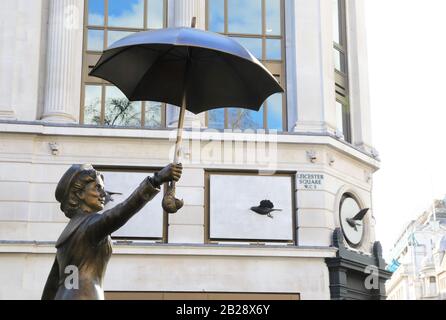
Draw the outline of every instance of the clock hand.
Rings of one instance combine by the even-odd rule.
[[[363,220],[364,217],[367,212],[368,212],[369,208],[365,208],[365,209],[360,210],[358,214],[355,215],[352,219],[352,220],[356,220],[360,221]]]
[[[353,228],[354,228],[355,231],[357,231],[357,226],[359,226],[362,224],[356,220],[352,218],[346,218],[347,223]]]

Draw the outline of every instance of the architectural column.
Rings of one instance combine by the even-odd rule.
[[[170,26],[173,27],[190,27],[192,18],[193,17],[197,17],[196,28],[205,30],[206,4],[206,0],[172,0],[173,8],[173,14]],[[192,125],[196,126],[196,124],[200,123],[200,127],[205,127],[205,115],[204,113],[198,116],[186,111],[184,127],[192,127]],[[177,106],[168,105],[167,110],[167,125],[170,127],[176,127],[178,122],[179,110]]]
[[[44,111],[42,117],[42,121],[57,122],[78,122],[80,105],[82,70],[83,26],[84,0],[50,0],[49,7],[48,30],[48,43]]]
[[[17,18],[16,14],[18,3],[15,1],[0,1],[0,71],[0,119],[5,120],[14,120],[16,117],[12,104],[12,100],[14,68],[15,42]]]
[[[350,98],[352,117],[352,135],[353,143],[367,152],[371,152],[373,150],[371,138],[371,122],[368,73],[368,61],[366,41],[366,33],[364,11],[364,4],[363,0],[346,0],[347,18],[347,31],[349,59],[349,76]]]
[[[334,70],[332,32],[332,21],[331,1],[321,0],[295,0],[293,9],[294,16],[294,38],[286,40],[297,44],[291,57],[295,62],[295,68],[296,76],[294,88],[297,103],[296,122],[294,128],[295,132],[329,132],[334,133],[336,124]]]

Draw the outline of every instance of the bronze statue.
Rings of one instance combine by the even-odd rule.
[[[126,200],[113,208],[100,214],[98,212],[104,209],[106,193],[104,187],[103,176],[90,165],[74,165],[70,167],[60,180],[55,192],[56,198],[61,204],[61,209],[70,220],[56,243],[57,253],[42,295],[42,299],[86,299],[99,300],[104,299],[103,280],[108,262],[112,252],[110,234],[117,230],[121,227],[149,201],[159,193],[161,184],[179,180],[182,173],[182,164],[170,164],[158,172],[152,177],[147,177]]]

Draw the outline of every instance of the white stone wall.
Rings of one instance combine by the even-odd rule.
[[[329,299],[329,285],[328,272],[323,257],[334,256],[335,250],[330,251],[283,248],[275,248],[275,253],[271,255],[271,250],[262,248],[224,248],[212,247],[202,248],[190,246],[134,247],[114,245],[114,253],[109,264],[104,282],[104,291],[187,292],[213,292],[282,293],[299,294],[302,300],[318,300]],[[49,245],[8,245],[0,244],[0,258],[4,272],[0,272],[0,280],[2,284],[0,291],[0,299],[40,299],[45,282],[54,259],[54,249]]]
[[[200,286],[209,291],[225,291],[300,292],[303,299],[324,299],[329,298],[327,268],[323,258],[335,255],[335,250],[330,248],[333,229],[339,226],[338,215],[339,200],[343,192],[351,192],[358,196],[362,206],[371,206],[371,184],[369,176],[377,167],[378,163],[359,151],[354,151],[354,157],[349,153],[350,147],[329,136],[312,137],[283,135],[278,137],[277,154],[278,170],[324,174],[325,180],[318,190],[305,190],[296,185],[297,251],[315,248],[304,256],[296,254],[284,258],[276,248],[267,248],[261,260],[248,249],[239,255],[208,252],[205,243],[205,168],[243,170],[259,168],[255,163],[242,165],[214,162],[207,165],[185,162],[184,175],[177,188],[177,196],[185,199],[185,206],[181,213],[169,216],[168,227],[168,246],[198,246],[196,250],[184,252],[178,256],[166,254],[152,256],[153,252],[141,249],[135,253],[116,250],[107,275],[106,290],[158,290],[173,291],[177,290],[194,291]],[[68,167],[74,163],[90,163],[102,165],[160,167],[168,163],[173,144],[167,131],[79,128],[31,125],[0,124],[3,138],[0,147],[0,239],[4,244],[0,249],[1,268],[7,273],[14,272],[14,276],[4,281],[9,285],[0,287],[0,297],[23,298],[37,299],[41,289],[42,279],[51,267],[51,249],[67,221],[54,198],[54,192],[57,182]],[[368,228],[362,249],[369,252],[374,239],[373,220],[370,215],[367,222]],[[158,279],[147,271],[140,271],[151,265],[172,265],[172,272],[162,271]],[[118,275],[124,263],[127,268],[134,268],[137,275],[125,282]],[[268,274],[268,270],[278,270],[276,281],[255,283],[254,278],[263,279]],[[203,160],[207,157],[205,144],[198,144]],[[53,155],[49,142],[58,144],[58,153]],[[227,268],[241,271],[230,276],[224,276]],[[314,162],[310,161],[307,151],[313,151],[316,156]],[[177,279],[196,279],[172,282],[172,274],[176,274]],[[42,242],[49,244],[43,252],[39,249]],[[205,273],[213,269],[213,282]],[[313,283],[306,280],[310,276],[320,280]],[[19,244],[24,253],[11,248]],[[26,260],[26,267],[14,267]],[[241,134],[234,139],[246,139],[246,135]],[[185,137],[185,142],[192,135],[188,132]],[[229,246],[229,250],[237,250],[237,246]],[[208,261],[210,269],[202,261]],[[175,269],[176,265],[184,267]]]

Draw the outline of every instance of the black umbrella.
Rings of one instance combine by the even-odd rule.
[[[174,163],[178,163],[185,111],[188,110],[195,114],[221,107],[239,107],[258,111],[265,100],[271,95],[283,90],[274,77],[249,51],[232,38],[215,33],[192,28],[169,28],[153,31],[139,32],[126,37],[114,43],[106,50],[89,75],[107,80],[118,87],[130,101],[155,101],[168,103],[181,107],[178,124],[177,140],[175,150]],[[179,200],[169,205],[163,200],[163,206],[166,211],[172,213],[177,211],[182,204]],[[174,182],[170,187],[170,196],[174,195]]]

